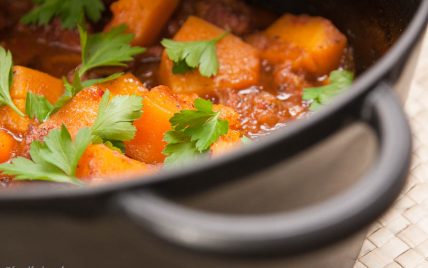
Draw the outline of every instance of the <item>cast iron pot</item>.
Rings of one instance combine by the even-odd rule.
[[[354,49],[359,77],[351,88],[326,108],[306,119],[295,122],[253,145],[218,159],[205,163],[147,178],[95,188],[60,191],[41,190],[0,194],[0,221],[3,246],[0,252],[0,266],[35,267],[210,267],[242,267],[351,268],[360,250],[366,227],[385,212],[398,195],[408,174],[411,150],[410,130],[400,103],[391,88],[398,85],[400,93],[409,89],[407,83],[397,82],[403,73],[412,73],[408,60],[421,38],[428,16],[428,0],[348,0],[300,1],[266,0],[257,3],[280,12],[305,13],[324,16],[330,19],[345,33]]]

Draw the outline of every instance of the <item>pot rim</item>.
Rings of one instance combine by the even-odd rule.
[[[324,108],[310,117],[294,121],[285,127],[271,134],[267,139],[263,139],[252,145],[230,153],[222,157],[205,162],[197,163],[195,165],[172,171],[163,171],[159,174],[139,178],[134,180],[112,183],[100,186],[54,191],[43,190],[37,191],[7,191],[0,194],[0,202],[17,201],[28,202],[37,200],[60,199],[69,199],[84,198],[90,196],[102,196],[125,190],[138,189],[156,183],[160,183],[184,178],[192,174],[201,172],[205,169],[211,169],[221,167],[224,163],[243,158],[250,158],[260,150],[265,147],[272,147],[293,135],[306,129],[317,121],[321,121],[344,109],[344,107],[351,105],[353,101],[373,90],[375,85],[387,77],[389,73],[414,47],[423,34],[428,20],[428,0],[421,0],[416,13],[403,33],[390,49],[371,67],[358,78],[351,88],[339,96],[328,106]]]

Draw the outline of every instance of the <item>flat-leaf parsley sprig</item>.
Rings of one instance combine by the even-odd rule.
[[[44,140],[44,142],[34,141],[31,143],[29,152],[32,160],[22,157],[17,157],[12,159],[11,164],[8,163],[0,164],[0,170],[6,175],[16,175],[14,180],[41,180],[75,184],[79,186],[86,185],[76,177],[76,173],[77,165],[87,147],[93,138],[90,129],[86,128],[80,129],[76,135],[74,145],[70,134],[64,124],[60,130],[58,129],[51,130]]]
[[[109,103],[110,93],[107,89],[104,93],[99,105],[97,117],[91,127],[91,131],[94,136],[93,143],[101,143],[103,142],[111,148],[119,148],[124,154],[125,147],[122,141],[129,141],[133,139],[137,130],[133,123],[136,120],[140,119],[143,113],[142,109],[143,105],[143,97],[134,95],[115,96]]]
[[[227,35],[230,31],[226,31],[218,37],[213,39],[188,42],[180,42],[168,39],[164,39],[160,42],[166,49],[167,54],[174,64],[172,70],[174,74],[183,74],[188,71],[192,71],[199,67],[199,71],[202,76],[210,77],[217,74],[219,67],[219,62],[217,57],[216,48],[217,43]]]
[[[34,3],[39,5],[32,10],[21,19],[22,23],[27,24],[48,25],[54,16],[59,16],[61,20],[63,28],[72,29],[76,26],[76,22],[78,21],[80,16],[84,13],[89,20],[96,22],[100,20],[102,13],[105,9],[103,2],[100,0],[33,0]]]
[[[83,186],[83,182],[76,178],[76,173],[77,165],[84,152],[91,142],[94,144],[103,143],[107,146],[115,150],[124,151],[124,147],[123,140],[130,140],[134,138],[137,129],[131,124],[142,116],[142,105],[143,97],[134,95],[116,96],[109,103],[110,95],[108,89],[102,97],[96,119],[90,129],[85,127],[78,130],[73,142],[70,134],[65,125],[60,129],[52,129],[44,139],[44,142],[37,141],[33,141],[30,146],[30,155],[32,160],[21,157],[13,158],[11,163],[0,164],[0,170],[6,175],[15,175],[15,180],[44,180],[65,183],[71,183],[76,185]],[[38,114],[34,111],[33,116]]]
[[[10,95],[10,91],[13,83],[13,73],[12,69],[13,65],[12,55],[10,51],[6,51],[3,47],[0,46],[0,106],[7,105],[10,107],[21,116],[25,116],[15,105],[12,100]]]
[[[163,154],[168,156],[165,160],[165,165],[167,168],[172,167],[180,167],[186,163],[195,161],[208,156],[211,144],[216,142],[220,136],[227,134],[229,130],[228,121],[219,118],[221,111],[214,112],[211,100],[195,99],[194,104],[196,110],[182,110],[174,115],[170,120],[171,125],[173,129],[165,133],[164,141],[168,143],[164,149]]]
[[[136,46],[132,47],[129,44],[134,37],[134,34],[125,34],[123,33],[127,28],[126,24],[112,29],[106,33],[99,33],[92,35],[88,35],[84,23],[80,22],[78,26],[81,42],[82,63],[80,69],[76,68],[72,85],[65,81],[66,92],[61,97],[55,104],[50,114],[51,115],[57,112],[73,97],[84,87],[89,87],[96,83],[102,83],[116,78],[122,74],[114,74],[106,78],[100,79],[96,79],[80,82],[81,77],[88,71],[94,68],[105,66],[126,66],[125,62],[133,60],[132,56],[139,54],[145,51],[145,48]]]
[[[310,110],[314,111],[323,105],[328,104],[331,100],[333,98],[351,86],[354,78],[354,73],[349,71],[340,70],[330,72],[330,78],[331,84],[319,87],[309,88],[304,89],[303,99],[306,100],[313,100],[313,101],[310,107]]]

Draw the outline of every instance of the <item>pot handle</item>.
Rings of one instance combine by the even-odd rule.
[[[236,215],[226,215],[204,212],[188,208],[172,202],[155,193],[156,191],[148,189],[137,192],[127,192],[118,196],[118,204],[132,219],[147,231],[175,244],[198,250],[217,253],[248,254],[254,255],[278,253],[285,254],[294,254],[329,244],[358,231],[379,217],[394,201],[403,187],[410,166],[411,148],[411,136],[410,129],[401,105],[393,94],[389,85],[382,83],[366,97],[358,116],[359,120],[367,122],[377,133],[379,144],[378,160],[364,178],[343,193],[321,203],[295,211],[269,215],[240,216]]]

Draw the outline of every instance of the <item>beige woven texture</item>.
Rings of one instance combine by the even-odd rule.
[[[353,268],[428,268],[428,38],[426,38],[407,102],[405,108],[411,123],[413,134],[413,156],[411,172],[404,190],[390,211],[383,216],[374,224],[370,228],[358,260]]]

